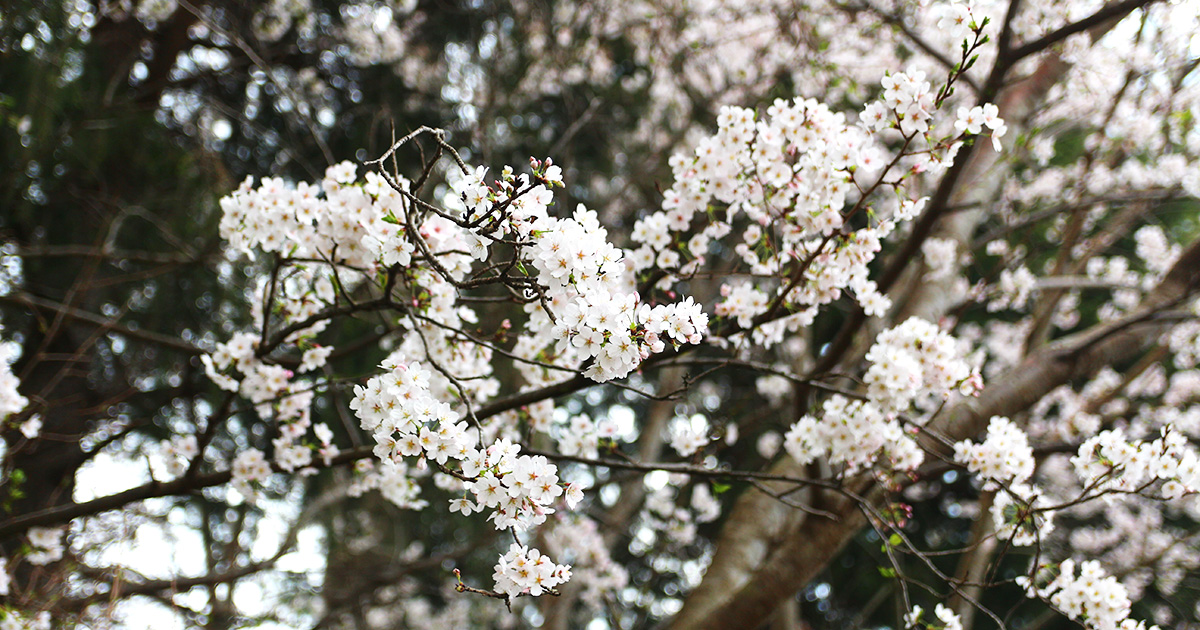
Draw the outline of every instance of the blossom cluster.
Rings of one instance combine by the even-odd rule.
[[[371,433],[376,443],[374,453],[382,462],[399,461],[406,456],[420,456],[444,465],[451,458],[462,461],[473,446],[473,434],[468,433],[465,422],[459,421],[459,414],[448,405],[434,398],[429,392],[430,372],[417,362],[405,362],[401,357],[390,357],[380,365],[387,371],[370,379],[365,386],[355,386],[355,396],[350,405],[360,420],[362,428]]]
[[[868,104],[863,113],[863,119],[868,127],[874,131],[882,131],[898,121],[900,132],[906,136],[912,136],[930,131],[930,122],[936,109],[930,82],[925,80],[926,72],[915,69],[889,74],[882,79],[881,84],[884,89],[882,99]]]
[[[559,314],[559,321],[551,330],[552,337],[558,340],[559,352],[569,343],[584,361],[594,360],[584,374],[600,382],[625,376],[650,354],[662,352],[668,342],[678,345],[699,343],[707,328],[708,316],[690,296],[681,302],[651,306],[640,302],[637,293],[625,292],[610,283],[589,284],[589,278],[617,279],[624,270],[621,251],[608,244],[594,212],[579,208],[571,219],[562,219],[548,226],[538,244],[534,265],[539,270],[539,280],[554,293],[562,290],[569,303]],[[584,256],[581,252],[598,249],[603,255]],[[570,256],[577,263],[564,269],[563,263]],[[618,270],[609,272],[603,268],[607,264],[616,265]]]
[[[871,364],[864,377],[870,399],[888,411],[902,411],[922,399],[940,399],[956,389],[967,395],[976,394],[983,384],[962,354],[954,337],[939,330],[935,324],[914,317],[893,328],[881,332],[865,356]]]
[[[627,376],[645,357],[664,350],[667,344],[699,343],[707,328],[708,316],[690,298],[679,303],[651,305],[643,303],[631,284],[624,252],[609,242],[595,212],[579,205],[570,217],[556,218],[547,213],[553,198],[552,187],[563,185],[561,169],[549,161],[532,160],[533,178],[526,174],[515,176],[510,166],[503,169],[501,179],[488,186],[484,167],[451,181],[454,194],[448,201],[474,229],[465,235],[473,257],[484,260],[496,232],[517,237],[529,245],[522,257],[535,269],[537,281],[546,293],[542,304],[530,304],[527,339],[548,332],[556,342],[554,351],[564,364],[586,364],[585,375],[600,382]]]
[[[952,135],[949,142],[937,138],[935,113],[937,106],[931,84],[926,78],[926,72],[911,67],[908,71],[886,75],[881,81],[884,91],[881,99],[867,104],[860,117],[862,127],[873,134],[897,128],[902,136],[911,140],[921,136],[935,148],[926,158],[921,158],[913,165],[919,170],[949,168],[961,144]],[[980,135],[985,127],[991,131],[993,148],[997,151],[1001,150],[1000,138],[1006,134],[1007,127],[994,103],[987,103],[974,107],[959,107],[954,125],[956,134]]]
[[[219,344],[212,353],[202,355],[201,360],[210,379],[222,389],[229,391],[237,391],[254,402],[260,403],[270,400],[286,389],[292,376],[291,372],[282,366],[266,364],[260,360],[256,353],[261,338],[249,332],[238,332],[229,341]],[[228,374],[232,369],[236,369],[236,376]]]
[[[207,374],[221,389],[238,392],[256,404],[256,410],[264,418],[273,415],[278,425],[278,435],[273,441],[274,462],[283,470],[290,472],[307,467],[311,462],[311,449],[300,441],[311,427],[311,403],[315,395],[310,385],[292,380],[296,373],[282,366],[266,362],[258,354],[260,337],[248,332],[238,332],[228,342],[219,344],[212,353],[200,356]],[[305,351],[301,359],[300,371],[308,371],[324,364],[332,347],[313,347]],[[178,454],[190,458],[196,455],[188,455],[194,444],[185,452],[177,452],[173,445],[164,452],[170,468],[178,467]]]
[[[992,131],[991,136],[994,150],[999,152],[1001,148],[1000,138],[1006,134],[1007,127],[1003,120],[998,116],[999,112],[997,106],[991,103],[971,108],[962,107],[958,108],[958,118],[955,123],[955,130],[973,135],[979,135],[985,126]]]
[[[378,464],[373,460],[364,459],[356,462],[354,470],[356,474],[348,489],[348,494],[357,498],[372,490],[378,490],[383,498],[400,508],[418,510],[428,507],[429,502],[421,498],[420,480],[429,476],[432,472],[422,459],[412,466],[404,462],[396,462],[386,461]]]
[[[231,486],[249,500],[257,496],[252,484],[265,480],[273,471],[263,452],[257,449],[251,448],[238,454],[232,463],[231,470]]]
[[[661,211],[635,223],[632,239],[642,246],[632,254],[637,271],[654,267],[687,276],[702,261],[712,240],[724,237],[741,214],[750,220],[733,250],[755,275],[777,275],[789,262],[811,260],[804,281],[790,288],[786,299],[813,316],[816,307],[837,298],[847,286],[872,313],[886,308],[887,303],[867,277],[866,265],[878,251],[879,239],[891,230],[891,225],[859,230],[854,237],[840,240],[839,247],[826,250],[823,242],[843,227],[842,210],[853,187],[852,170],[873,171],[883,166],[881,149],[870,142],[863,130],[846,124],[844,116],[813,100],[798,99],[790,102],[777,99],[761,122],[753,110],[727,106],[721,109],[717,134],[701,141],[691,156],[679,154],[670,159],[676,181],[665,195]],[[736,318],[744,328],[771,303],[765,290],[745,284],[721,289],[727,299],[716,307],[718,315]],[[710,219],[707,225],[688,237],[696,216]],[[708,212],[712,203],[724,204],[729,210],[712,218]],[[690,259],[686,263],[676,254],[685,251]]]
[[[1138,258],[1142,260],[1150,274],[1153,281],[1165,274],[1178,259],[1182,251],[1182,247],[1178,244],[1172,243],[1161,226],[1155,225],[1148,225],[1140,228],[1134,233],[1135,249]]]
[[[15,357],[11,354],[17,349],[18,345],[0,340],[0,423],[4,423],[12,416],[16,415],[25,410],[29,402],[27,398],[19,393],[19,378],[12,372],[11,364]],[[42,425],[41,415],[33,414],[24,418],[17,427],[21,434],[27,439],[32,440],[38,438],[41,433]]]
[[[1029,546],[1045,541],[1055,528],[1054,523],[1055,512],[1045,494],[1039,487],[1026,483],[1013,483],[996,492],[990,511],[997,538],[1018,546]]]
[[[50,612],[44,611],[38,613],[32,616],[28,616],[16,610],[9,609],[0,610],[0,630],[50,630],[52,626],[52,620]]]
[[[1124,586],[1112,576],[1108,575],[1096,560],[1081,562],[1077,576],[1075,562],[1069,559],[1064,561],[1057,567],[1058,575],[1043,587],[1037,587],[1026,577],[1018,578],[1018,583],[1025,587],[1028,596],[1045,599],[1071,619],[1080,619],[1089,630],[1157,630],[1157,626],[1146,627],[1145,623],[1129,618],[1131,602]]]
[[[530,549],[514,542],[507,553],[500,557],[493,576],[496,584],[496,591],[513,598],[526,592],[534,597],[550,591],[560,584],[569,580],[571,576],[570,566],[556,564],[536,549]]]
[[[785,435],[783,445],[788,455],[801,464],[808,463],[825,453],[833,464],[846,463],[852,470],[870,464],[881,450],[886,449],[895,467],[904,469],[917,467],[923,459],[923,454],[905,433],[898,420],[888,417],[878,406],[866,401],[852,400],[840,394],[834,394],[822,404],[820,417],[805,415],[792,425]]]
[[[893,468],[904,470],[916,468],[923,460],[924,454],[902,426],[900,416],[916,404],[933,399],[940,400],[958,389],[967,395],[976,392],[983,382],[962,356],[953,337],[940,331],[936,326],[918,318],[911,318],[899,326],[881,332],[865,356],[871,363],[864,378],[868,388],[866,400],[852,400],[840,394],[833,395],[823,403],[821,419],[807,414],[791,426],[784,439],[784,448],[797,462],[806,463],[825,453],[832,463],[844,463],[852,470],[871,464],[880,451],[886,453]]]
[[[459,213],[469,226],[475,226],[471,251],[478,260],[486,259],[489,244],[494,238],[493,233],[512,234],[524,239],[531,238],[538,229],[538,224],[549,218],[548,209],[553,202],[553,187],[563,185],[562,170],[548,159],[543,162],[531,159],[534,178],[525,172],[518,176],[510,165],[501,169],[501,176],[491,184],[487,183],[488,168],[480,165],[463,175],[453,170],[449,173],[452,194],[446,200],[447,207]]]
[[[417,297],[413,301],[414,314],[426,319],[407,322],[421,334],[406,336],[404,346],[410,354],[469,368],[469,390],[453,393],[479,399],[493,393],[499,384],[490,377],[490,351],[476,344],[464,344],[437,326],[458,327],[464,319],[475,320],[471,310],[457,306],[455,288],[438,273],[412,264],[420,243],[424,256],[437,256],[439,271],[459,279],[469,270],[465,232],[444,216],[410,217],[404,195],[410,183],[402,177],[369,172],[360,179],[353,163],[343,162],[327,169],[322,182],[287,185],[283,180],[267,178],[255,189],[249,179],[221,202],[223,212],[221,230],[235,250],[249,252],[255,249],[282,256],[285,263],[278,277],[260,285],[254,311],[255,329],[260,331],[274,318],[286,325],[312,321],[308,326],[294,326],[283,342],[302,351],[294,371],[267,357],[260,345],[265,336],[258,332],[239,332],[202,359],[208,376],[223,389],[237,392],[256,403],[260,416],[273,414],[280,430],[273,442],[274,464],[284,471],[296,471],[310,465],[314,448],[301,440],[310,430],[311,385],[293,380],[297,373],[311,372],[326,364],[333,348],[311,342],[328,323],[316,315],[336,300],[333,265],[338,265],[337,281],[345,290],[354,287],[379,267],[413,266],[410,288]],[[317,451],[326,462],[339,452],[327,430],[316,430]],[[433,383],[441,391],[449,388],[448,380]],[[405,496],[393,488],[392,497]]]
[[[237,392],[256,404],[259,414],[266,418],[273,413],[277,422],[297,424],[292,430],[302,435],[310,422],[310,407],[313,395],[309,386],[291,380],[296,376],[295,372],[280,365],[266,362],[259,356],[260,336],[247,332],[234,333],[228,342],[218,344],[213,352],[200,356],[208,377],[223,390]],[[307,372],[323,365],[333,347],[310,346],[302,355],[299,368],[300,372]]]
[[[28,399],[18,392],[19,380],[13,373],[11,367],[12,358],[11,353],[15,349],[15,345],[0,341],[0,422],[20,412],[28,405]]]
[[[708,316],[691,297],[677,303],[653,305],[639,303],[637,293],[611,293],[604,289],[590,290],[577,284],[574,299],[560,312],[558,321],[549,332],[557,341],[556,348],[561,354],[573,349],[579,359],[591,362],[584,372],[591,379],[602,382],[626,376],[644,359],[665,349],[668,341],[678,345],[699,343],[707,328]],[[563,220],[560,224],[571,224],[575,221]]]
[[[1183,433],[1167,427],[1162,430],[1161,436],[1152,441],[1127,440],[1122,429],[1105,430],[1081,444],[1071,462],[1086,487],[1098,492],[1115,491],[1136,491],[1151,483],[1162,481],[1161,493],[1165,497],[1171,499],[1200,490],[1200,458]]]
[[[884,169],[901,164],[910,174],[946,168],[953,162],[960,133],[942,138],[936,130],[936,100],[923,71],[915,69],[883,78],[883,97],[864,108],[858,125],[847,124],[845,116],[812,99],[776,100],[761,120],[753,110],[724,106],[718,119],[718,132],[698,144],[692,155],[678,154],[670,159],[676,182],[664,195],[661,211],[638,220],[631,236],[640,246],[630,257],[637,272],[657,268],[666,273],[659,286],[666,286],[700,268],[711,242],[744,225],[734,251],[754,279],[725,284],[715,314],[736,320],[741,329],[757,325],[751,335],[756,343],[767,345],[780,341],[784,332],[809,324],[819,308],[850,290],[868,315],[883,315],[892,305],[869,278],[867,267],[899,222],[914,219],[925,200],[908,198],[904,173],[887,182],[900,200],[892,213],[877,216],[864,199],[852,199],[884,183]],[[992,128],[994,139],[1003,135],[1004,125],[994,104],[966,111],[962,133],[979,133],[976,123]],[[898,130],[904,139],[904,149],[889,165],[883,148]],[[846,230],[845,217],[865,208],[872,220],[857,230]],[[939,258],[939,265],[953,260],[954,251],[942,248],[929,254]],[[781,316],[775,322],[757,322],[768,310]],[[790,267],[799,267],[793,278],[776,283]]]
[[[64,528],[55,528],[33,527],[26,532],[31,549],[25,559],[33,565],[45,565],[62,559],[65,549],[63,540],[65,532]]]
[[[724,284],[721,288],[721,295],[724,299],[716,305],[714,311],[717,316],[735,319],[740,327],[750,328],[755,317],[766,312],[770,304],[770,296],[766,292],[759,289],[749,282],[734,284]]]
[[[256,249],[282,256],[285,265],[278,280],[260,287],[254,315],[257,328],[261,329],[272,316],[287,324],[312,320],[313,324],[292,331],[284,341],[302,346],[301,373],[323,366],[332,349],[307,342],[327,325],[327,321],[316,316],[321,309],[336,302],[335,282],[347,291],[372,276],[379,267],[413,267],[413,256],[436,257],[438,270],[459,279],[469,270],[468,243],[459,227],[442,216],[410,216],[406,194],[411,184],[401,176],[368,172],[360,179],[353,164],[346,161],[328,168],[322,182],[286,185],[282,180],[267,178],[255,189],[249,179],[234,193],[222,199],[221,233],[235,250],[249,253]],[[439,278],[427,268],[416,268],[428,272],[417,279],[414,295],[427,288],[431,294],[413,301],[414,308],[437,315],[456,310],[444,287],[422,287],[438,284]],[[229,359],[218,350],[211,360],[210,376],[225,388],[233,390],[227,371]],[[243,363],[244,347],[241,354],[230,350],[238,370],[247,373]],[[261,312],[269,298],[271,312]]]
[[[402,211],[402,198],[376,173],[367,173],[365,185],[356,185],[356,167],[349,161],[327,168],[324,179],[318,184],[302,182],[291,188],[281,178],[264,178],[258,188],[252,188],[253,178],[247,178],[235,192],[221,199],[222,216],[219,233],[234,249],[249,254],[255,247],[265,252],[286,254],[293,258],[324,260],[360,268],[370,266],[378,254],[362,245],[366,236],[389,216]]]
[[[492,507],[496,526],[523,528],[541,523],[562,494],[572,506],[582,495],[578,486],[558,484],[556,469],[542,458],[520,455],[516,446],[504,440],[477,450],[478,438],[442,398],[483,400],[497,392],[499,382],[491,376],[491,348],[452,332],[477,319],[471,309],[460,306],[454,282],[466,276],[472,259],[485,260],[498,233],[521,240],[520,255],[535,271],[550,310],[531,310],[530,338],[553,328],[559,351],[578,365],[588,360],[587,375],[599,381],[624,376],[652,352],[664,351],[666,343],[698,343],[708,319],[696,303],[645,305],[629,285],[622,251],[608,243],[594,213],[581,208],[570,218],[558,219],[548,216],[552,187],[562,185],[561,170],[548,161],[533,163],[534,175],[514,176],[509,167],[491,187],[485,183],[486,168],[451,180],[450,207],[461,219],[446,214],[418,215],[407,199],[407,180],[368,172],[361,181],[350,162],[331,167],[322,183],[290,186],[268,178],[255,190],[249,181],[223,201],[222,231],[236,249],[278,253],[293,263],[282,289],[260,287],[260,296],[272,298],[272,314],[291,324],[309,318],[335,299],[328,274],[313,271],[313,259],[360,270],[351,283],[380,268],[404,269],[403,287],[412,293],[412,308],[401,321],[408,329],[398,350],[383,364],[387,372],[358,389],[352,406],[374,438],[381,466],[359,480],[357,490],[375,487],[401,506],[424,507],[415,478],[427,461],[444,468],[451,459],[459,462],[474,499],[456,499],[451,508],[466,514]],[[240,332],[205,358],[206,371],[221,386],[249,397],[265,416],[274,402],[280,433],[273,443],[277,467],[291,471],[311,464],[313,448],[299,442],[308,429],[309,394],[290,380],[295,374],[260,356],[260,335]],[[324,326],[319,321],[284,340],[305,348],[300,371],[323,366],[330,351],[307,340]],[[322,458],[328,460],[338,451],[326,431],[316,428]],[[427,371],[420,363],[452,366],[456,374]],[[239,487],[248,487],[258,474],[235,474]],[[255,318],[260,328],[268,321],[260,309]],[[416,456],[419,465],[410,467],[403,458]]]
[[[954,458],[956,462],[967,465],[968,469],[986,481],[985,488],[995,489],[996,482],[1007,483],[1024,483],[1033,475],[1035,464],[1032,450],[1028,442],[1028,436],[1010,420],[1004,417],[995,416],[990,419],[986,439],[980,445],[968,440],[956,443],[954,447]]]
[[[1181,323],[1173,328],[1165,337],[1164,341],[1171,350],[1174,356],[1173,364],[1180,370],[1171,378],[1185,378],[1192,379],[1200,373],[1195,368],[1200,365],[1200,322],[1190,321]],[[1200,303],[1195,303],[1192,311],[1200,311]],[[1186,396],[1176,396],[1178,402],[1186,401]]]
[[[474,502],[464,498],[452,502],[452,509],[457,509],[465,514],[491,507],[494,511],[489,517],[498,529],[512,528],[523,529],[544,523],[547,516],[555,511],[551,506],[562,495],[568,506],[573,507],[582,499],[582,490],[575,484],[560,484],[556,467],[543,456],[519,455],[520,447],[503,438],[483,451],[475,451],[463,464],[464,475],[476,479],[466,485],[475,498]]]
[[[1030,482],[1035,468],[1035,460],[1028,439],[1028,435],[1007,418],[995,416],[990,419],[986,439],[980,444],[965,440],[954,444],[954,459],[984,480],[984,488],[997,491],[989,510],[997,536],[1000,540],[1009,540],[1015,545],[1031,545],[1045,539],[1053,529],[1053,511],[1048,509],[1048,503],[1042,490]]]
[[[920,628],[930,630],[962,630],[961,618],[950,608],[940,603],[935,606],[934,615],[938,622],[934,623],[925,620],[925,610],[919,605],[913,606],[912,610],[905,615],[905,628]]]
[[[465,515],[491,508],[489,517],[498,529],[522,530],[544,523],[547,516],[555,511],[552,506],[561,496],[572,507],[582,499],[582,490],[575,484],[559,484],[558,469],[543,456],[521,455],[520,446],[502,438],[485,448],[478,448],[478,437],[449,405],[436,399],[429,391],[431,373],[418,362],[409,362],[394,354],[381,365],[386,371],[369,379],[366,386],[355,386],[355,396],[350,405],[360,420],[362,428],[371,433],[376,445],[373,451],[386,468],[398,469],[405,465],[404,458],[415,457],[421,462],[432,462],[450,472],[446,465],[453,460],[458,463],[457,477],[471,498],[464,497],[450,501],[450,510]],[[511,596],[524,592],[536,595],[568,578],[565,568],[551,563],[537,551],[515,545],[496,567],[497,590]],[[415,486],[409,481],[412,491],[403,495],[406,507],[424,506],[416,501]]]
[[[954,40],[961,40],[966,39],[971,35],[973,30],[978,29],[982,30],[982,25],[977,23],[975,12],[975,2],[971,1],[962,2],[954,1],[933,8],[931,12],[937,19],[936,25],[938,30],[943,31],[943,35]]]
[[[160,447],[159,452],[166,464],[168,474],[177,477],[184,474],[189,463],[199,455],[198,441],[195,435],[175,436],[170,440],[162,443]]]

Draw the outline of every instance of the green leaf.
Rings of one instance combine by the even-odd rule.
[[[718,495],[723,493],[727,491],[731,488],[731,485],[714,482],[712,484],[713,493]]]
[[[896,572],[893,568],[880,566],[878,569],[880,575],[886,578],[896,578]]]

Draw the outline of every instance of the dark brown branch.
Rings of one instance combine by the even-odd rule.
[[[204,354],[203,350],[178,338],[156,332],[133,329],[118,323],[112,318],[102,316],[49,300],[24,293],[0,295],[0,303],[6,303],[33,309],[39,308],[52,311],[68,319],[92,325],[134,339],[145,341],[193,355]]]
[[[1132,11],[1145,7],[1156,0],[1125,0],[1120,2],[1109,4],[1090,16],[1056,30],[1030,42],[1009,51],[1002,51],[1010,66],[1029,56],[1047,49],[1069,37],[1100,25],[1107,21],[1123,17]]]

